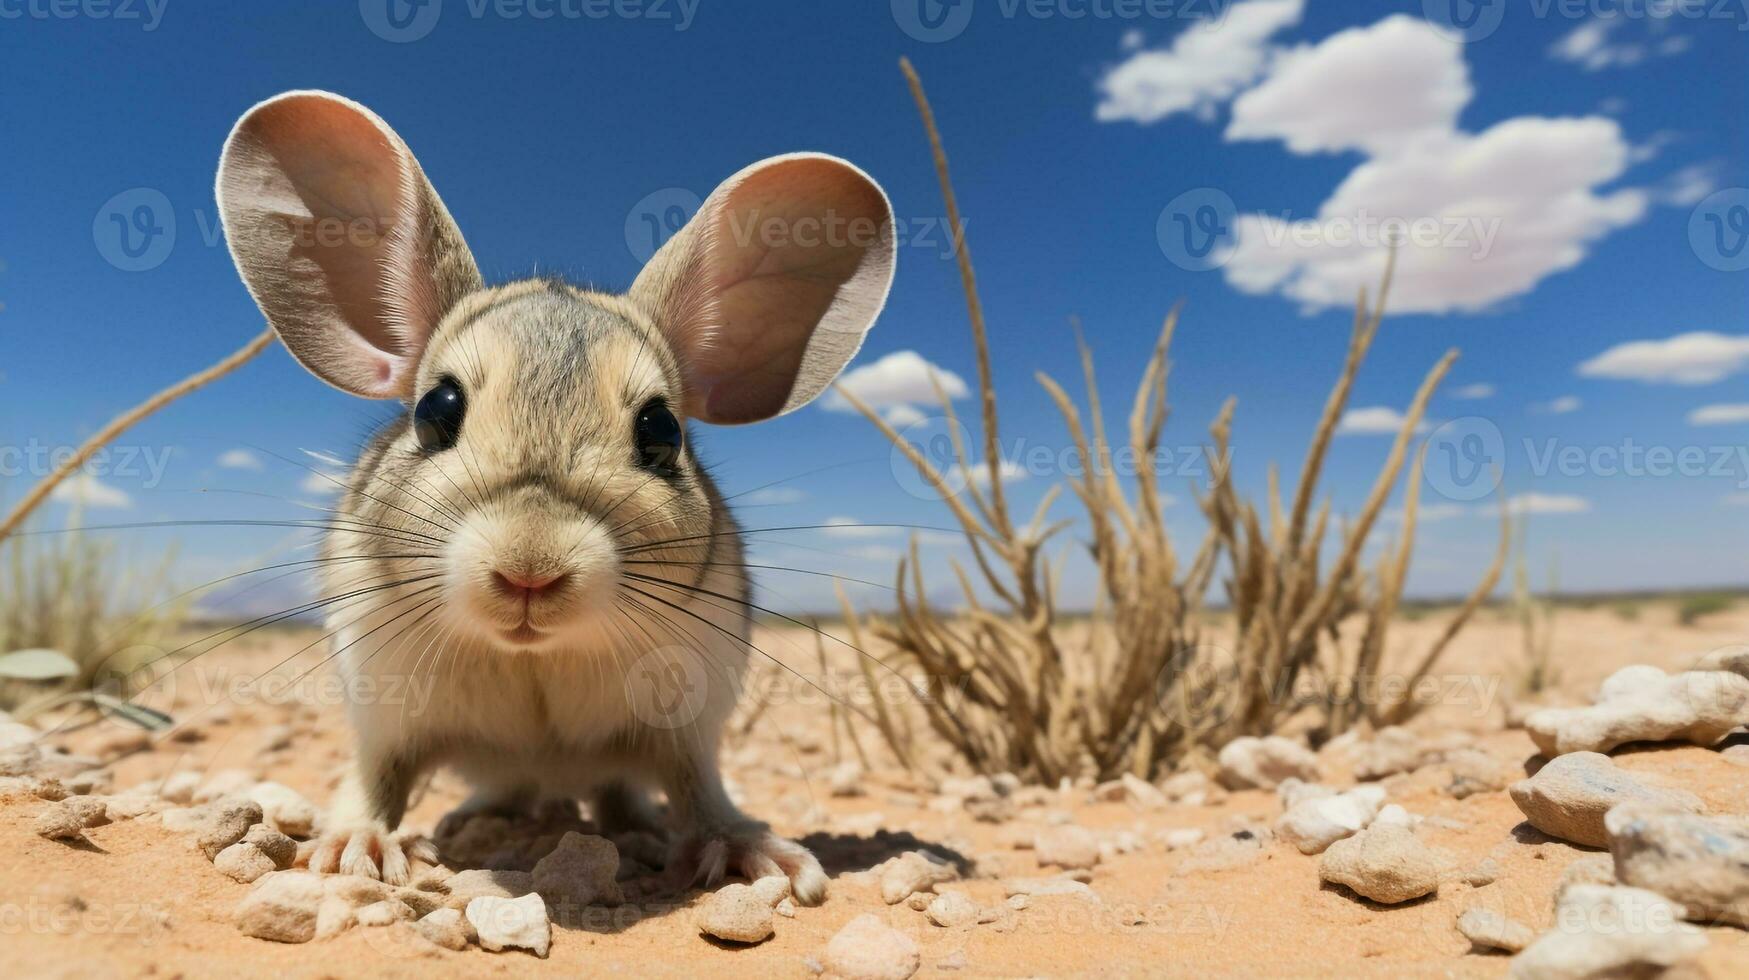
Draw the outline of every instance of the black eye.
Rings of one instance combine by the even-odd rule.
[[[467,401],[456,379],[444,377],[416,405],[413,417],[413,431],[422,450],[431,453],[441,452],[454,446],[459,439]]]
[[[635,424],[634,435],[641,466],[666,477],[677,474],[684,437],[680,423],[661,399],[655,399],[646,404],[638,413]]]

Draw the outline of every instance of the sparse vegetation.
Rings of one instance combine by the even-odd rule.
[[[90,690],[101,681],[128,677],[152,661],[152,643],[173,629],[186,609],[184,601],[160,602],[172,557],[168,555],[146,575],[118,573],[112,547],[78,530],[76,512],[62,534],[39,536],[18,534],[56,487],[74,475],[100,449],[165,406],[233,372],[267,348],[276,336],[266,329],[248,343],[212,365],[164,389],[109,422],[29,489],[0,520],[0,705],[25,715],[71,701],[99,704],[149,725],[157,723],[151,712],[126,704],[109,692]]]
[[[1157,775],[1192,751],[1217,746],[1238,735],[1272,732],[1309,710],[1314,738],[1327,738],[1360,723],[1391,724],[1411,716],[1418,705],[1409,697],[1381,697],[1389,623],[1399,605],[1412,551],[1420,481],[1419,458],[1410,471],[1400,540],[1387,547],[1369,575],[1361,554],[1401,476],[1428,402],[1456,356],[1450,351],[1425,376],[1360,513],[1340,529],[1335,561],[1324,563],[1332,505],[1314,504],[1326,452],[1382,316],[1384,287],[1374,307],[1361,296],[1345,362],[1320,418],[1290,506],[1285,508],[1273,469],[1265,517],[1238,493],[1229,471],[1229,441],[1235,405],[1229,400],[1212,426],[1211,475],[1199,504],[1211,528],[1194,552],[1180,554],[1167,531],[1156,473],[1143,464],[1129,489],[1113,470],[1114,451],[1155,459],[1167,416],[1168,353],[1179,312],[1169,314],[1144,369],[1117,447],[1108,435],[1091,353],[1076,331],[1087,401],[1084,410],[1052,376],[1036,375],[1069,427],[1082,475],[1066,482],[1086,511],[1089,550],[1100,576],[1095,615],[1087,629],[1061,630],[1056,607],[1058,570],[1044,554],[1047,541],[1070,523],[1047,517],[1062,488],[1053,486],[1027,521],[1015,520],[999,477],[999,423],[985,322],[946,158],[922,84],[907,62],[905,71],[928,134],[952,229],[977,358],[982,439],[981,460],[963,442],[952,403],[937,390],[954,444],[955,471],[989,478],[954,481],[868,406],[844,392],[940,493],[971,547],[973,570],[952,564],[967,608],[952,616],[930,604],[915,540],[897,569],[897,612],[863,629],[846,603],[856,645],[869,632],[893,648],[893,668],[920,671],[930,684],[921,709],[932,732],[968,765],[981,772],[1009,771],[1049,782],[1076,776]],[[1510,541],[1503,517],[1501,550],[1480,584],[1392,690],[1412,691],[1498,580]],[[1206,642],[1201,604],[1224,555],[1232,650]],[[902,721],[883,714],[877,721],[894,752],[909,766],[923,761],[923,750]],[[1342,627],[1358,617],[1359,635],[1345,638]],[[978,598],[983,590],[997,597],[993,607]]]
[[[1552,662],[1554,624],[1557,605],[1557,571],[1551,564],[1547,593],[1540,598],[1533,593],[1526,554],[1525,535],[1526,523],[1521,522],[1514,560],[1512,601],[1514,613],[1519,623],[1523,642],[1523,664],[1519,685],[1522,694],[1537,694],[1557,685],[1559,670]]]
[[[1702,618],[1732,608],[1735,600],[1730,596],[1718,593],[1703,593],[1687,596],[1680,600],[1677,609],[1677,622],[1686,627],[1695,626]]]

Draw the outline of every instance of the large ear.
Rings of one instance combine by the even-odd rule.
[[[818,395],[856,353],[886,299],[896,265],[892,210],[882,189],[862,171],[841,159],[818,154],[796,154],[771,158],[740,171],[713,192],[690,222],[658,251],[631,287],[630,297],[652,315],[671,342],[683,366],[687,415],[720,425],[753,422],[801,407]]]
[[[477,267],[449,214],[403,141],[370,109],[326,92],[295,91],[259,103],[241,118],[226,141],[219,165],[216,193],[228,247],[248,289],[288,349],[312,373],[345,391],[371,398],[408,397],[425,344],[442,316],[464,295],[482,286]]]

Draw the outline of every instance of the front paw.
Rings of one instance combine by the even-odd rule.
[[[820,904],[826,896],[828,879],[818,860],[803,846],[776,835],[763,823],[748,821],[725,827],[695,832],[679,840],[669,858],[667,871],[678,885],[710,888],[731,872],[752,881],[771,876],[788,877],[795,901],[808,906]]]
[[[411,832],[392,832],[376,823],[331,829],[300,849],[299,863],[318,873],[355,875],[379,880],[392,885],[407,884],[411,879],[415,863],[428,866],[438,863],[436,848],[429,840]]]

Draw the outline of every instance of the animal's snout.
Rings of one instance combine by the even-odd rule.
[[[571,578],[571,573],[562,571],[536,572],[518,569],[494,568],[491,573],[491,581],[494,589],[513,599],[533,598],[551,594],[562,590]]]

